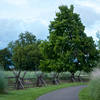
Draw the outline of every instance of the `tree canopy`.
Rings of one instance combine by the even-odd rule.
[[[13,43],[12,42],[8,45],[13,48],[13,53],[12,58],[13,62],[17,69],[26,70],[34,70],[38,67],[40,63],[40,59],[42,59],[41,53],[40,52],[39,45],[41,42],[35,38],[37,37],[31,33],[27,32],[23,33],[22,32],[19,36],[19,39],[17,40]]]
[[[41,46],[41,50],[45,58],[45,59],[41,61],[41,69],[46,69],[60,72],[63,71],[69,71],[73,73],[74,73],[78,70],[90,71],[94,66],[95,68],[95,60],[97,59],[97,55],[98,53],[96,49],[96,45],[95,45],[93,40],[92,37],[87,37],[86,33],[84,32],[85,28],[85,26],[83,25],[79,16],[80,15],[76,13],[75,14],[73,5],[71,5],[69,9],[68,7],[64,5],[59,7],[59,12],[56,13],[56,16],[52,22],[51,20],[49,27],[49,31],[50,35],[48,37],[48,41],[44,41]]]

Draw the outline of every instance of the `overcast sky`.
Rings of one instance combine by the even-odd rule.
[[[24,32],[27,31],[31,32],[36,35],[39,39],[46,39],[46,38],[48,35],[48,27],[49,23],[55,16],[55,12],[59,11],[58,10],[58,6],[61,5],[69,5],[73,4],[75,8],[75,12],[76,12],[81,15],[80,16],[83,23],[86,27],[85,32],[86,32],[88,36],[93,36],[94,40],[95,38],[95,33],[100,30],[100,0],[0,0],[0,49],[6,47],[9,42],[17,39],[20,32]]]

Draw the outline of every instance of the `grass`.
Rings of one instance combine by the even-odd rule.
[[[5,93],[7,91],[5,91],[7,87],[8,84],[6,78],[5,80],[5,76],[3,72],[4,71],[0,71],[0,93]]]
[[[25,78],[36,78],[36,75],[34,71],[27,71],[26,76],[25,74]],[[6,76],[10,77],[14,77],[14,75],[12,71],[6,71],[4,72]],[[63,78],[70,77],[71,74],[68,72],[65,72],[61,75]],[[53,77],[53,73],[44,73],[45,77],[49,78]],[[88,74],[84,72],[82,72],[81,75],[82,77],[86,77],[87,79],[88,75]],[[21,76],[23,76],[24,72],[23,70],[21,73]],[[75,75],[77,76],[79,73],[80,72],[76,72]],[[42,72],[38,71],[37,74],[40,74]]]
[[[25,74],[25,78],[36,78],[35,72],[33,71],[27,71],[26,76]],[[10,77],[14,77],[14,75],[12,71],[6,71],[4,72],[6,76]],[[24,72],[23,70],[21,73],[21,76],[23,76]],[[38,73],[39,73],[39,72],[38,71]]]
[[[4,94],[0,95],[0,100],[37,100],[35,99],[42,95],[47,93],[61,88],[65,88],[73,86],[83,85],[85,83],[66,83],[68,84],[55,85],[57,86],[52,85],[47,87],[36,88],[32,88],[23,90],[18,90],[9,92],[8,94]]]
[[[82,90],[79,95],[80,100],[93,100],[89,95],[89,91],[87,86],[86,88],[82,89]]]
[[[91,74],[91,78],[89,79],[91,79],[89,83],[87,88],[86,88],[81,91],[79,97],[80,95],[80,100],[100,100],[100,69],[96,68],[96,70],[95,68]]]

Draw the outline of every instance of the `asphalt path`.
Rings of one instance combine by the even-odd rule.
[[[75,86],[73,87],[65,88],[51,92],[39,97],[37,100],[79,100],[79,96],[78,98],[79,93],[82,88],[87,87],[85,86]]]

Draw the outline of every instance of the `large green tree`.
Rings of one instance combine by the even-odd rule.
[[[42,48],[43,46],[42,52],[44,53],[45,59],[41,64],[43,69],[43,64],[48,64],[48,66],[44,66],[44,67],[48,67],[55,71],[69,71],[72,73],[72,77],[74,77],[74,74],[77,70],[91,71],[94,66],[95,68],[95,61],[97,58],[97,52],[96,47],[92,38],[93,37],[87,37],[87,36],[84,31],[85,29],[84,25],[83,25],[79,16],[80,15],[76,13],[75,14],[73,5],[71,5],[69,9],[68,7],[64,5],[59,7],[59,12],[56,13],[56,16],[52,22],[51,20],[49,27],[49,31],[50,35],[49,35],[47,43],[44,42]],[[54,65],[56,66],[53,66]]]

